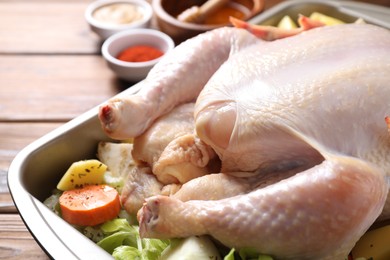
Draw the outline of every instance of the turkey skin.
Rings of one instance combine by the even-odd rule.
[[[181,104],[196,101],[193,115],[195,135],[216,153],[221,163],[220,171],[193,179],[186,183],[185,198],[157,195],[148,198],[138,213],[141,236],[146,237],[169,238],[208,234],[226,246],[237,248],[251,248],[279,259],[344,259],[357,241],[375,221],[390,218],[389,178],[390,174],[390,136],[386,120],[390,113],[390,31],[379,27],[365,24],[348,24],[311,29],[294,36],[269,42],[257,38],[245,30],[236,28],[222,28],[200,35],[181,44],[156,65],[142,84],[140,92],[134,95],[110,100],[100,108],[99,117],[105,132],[116,140],[139,136],[159,118]],[[196,184],[202,185],[200,190],[212,190],[221,174],[227,188],[230,179],[238,186],[237,178],[260,184],[251,185],[244,181],[245,188],[214,199],[199,198]],[[278,179],[261,186],[274,176]],[[211,181],[201,181],[203,177]]]

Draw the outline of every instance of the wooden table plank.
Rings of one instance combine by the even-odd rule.
[[[69,2],[63,1],[39,3],[28,1],[18,1],[14,2],[0,2],[0,15],[1,19],[0,28],[0,53],[92,53],[96,54],[100,52],[100,44],[101,40],[89,29],[89,26],[84,18],[84,13],[87,6],[90,1],[78,2]]]
[[[53,130],[64,123],[33,123],[35,124],[27,123],[0,123],[0,217],[2,213],[16,213],[17,211],[12,201],[12,199],[7,186],[7,175],[9,166],[14,157],[26,146],[42,136]]]
[[[32,142],[63,124],[62,122],[54,123],[9,123],[0,123],[0,211],[0,259],[7,259],[11,260],[18,259],[50,259],[36,242],[27,229],[17,212],[8,189],[6,180],[8,168],[13,159],[19,151]]]
[[[16,259],[50,259],[44,252],[35,241],[29,232],[18,214],[0,214],[0,259],[7,259],[11,260]]]
[[[62,122],[56,123],[20,123],[16,122],[12,123],[10,122],[4,123],[0,122],[0,170],[7,171],[10,164],[13,159],[17,154],[21,150],[26,146],[31,143],[35,140],[53,130],[63,124]]]
[[[12,198],[7,185],[7,171],[0,169],[0,216],[5,213],[7,214],[10,213],[17,213],[17,210],[12,200]]]
[[[133,84],[118,80],[112,72],[107,66],[103,58],[97,55],[63,55],[59,56],[43,55],[16,56],[0,55],[0,121],[25,120],[29,121],[40,120],[61,120],[65,121],[71,119],[108,99],[122,90]]]
[[[130,85],[117,79],[107,67],[100,55],[101,42],[95,34],[91,32],[84,18],[84,11],[88,4],[95,0],[1,0],[0,5],[0,258],[13,259],[49,259],[34,240],[17,214],[6,185],[6,176],[9,165],[16,154],[28,144],[69,120],[102,102]],[[366,1],[362,1],[390,6],[390,0],[382,0]],[[266,1],[267,8],[273,5],[281,0]]]
[[[84,13],[87,6],[90,1],[79,2],[51,1],[43,1],[44,4],[39,4],[39,15],[31,11],[37,9],[37,3],[34,1],[4,1],[0,3],[0,15],[1,19],[0,28],[0,53],[99,53],[101,41],[90,29],[84,18]],[[390,0],[376,0],[369,2],[380,4],[386,6],[390,6]],[[282,1],[279,0],[273,1],[266,1],[266,9]],[[360,2],[368,2],[366,1],[360,0]]]

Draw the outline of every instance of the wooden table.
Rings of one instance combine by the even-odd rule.
[[[12,160],[19,151],[31,142],[130,86],[130,84],[117,79],[107,67],[100,54],[101,41],[90,30],[84,19],[84,12],[90,0],[55,0],[51,1],[41,0],[1,0],[0,5],[0,259],[44,259],[48,258],[29,233],[22,221],[13,203],[7,187],[6,179],[8,168]],[[390,7],[390,0],[369,1]],[[271,6],[279,1],[267,1],[267,6]]]

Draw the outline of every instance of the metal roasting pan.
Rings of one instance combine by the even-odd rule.
[[[99,107],[95,107],[58,128],[32,143],[19,152],[10,165],[8,173],[8,186],[15,204],[25,224],[36,240],[49,256],[55,259],[112,259],[111,256],[45,207],[42,201],[49,196],[66,170],[73,162],[84,159],[95,158],[98,142],[102,140],[109,141],[101,129],[97,116]],[[361,17],[367,22],[390,28],[390,8],[348,1],[312,1],[292,0],[281,3],[251,19],[250,23],[274,25],[286,14],[295,19],[299,14],[308,15],[314,11],[320,12],[343,20],[347,22],[352,22]],[[136,84],[118,95],[133,94],[139,90],[141,84]]]
[[[275,25],[286,15],[289,15],[295,22],[300,14],[307,16],[316,11],[339,19],[348,23],[354,23],[358,18],[362,18],[365,22],[378,25],[390,29],[390,8],[371,4],[351,1],[334,0],[329,1],[317,0],[289,0],[281,3],[247,21],[254,24]]]

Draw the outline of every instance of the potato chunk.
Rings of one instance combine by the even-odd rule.
[[[336,18],[322,14],[323,13],[313,12],[310,16],[311,19],[319,21],[329,26],[330,25],[344,24],[344,22]]]
[[[288,29],[288,30],[292,29],[297,28],[297,26],[296,24],[290,16],[287,15],[283,17],[278,24],[277,27],[283,29]]]
[[[89,184],[100,184],[104,183],[104,174],[107,170],[107,166],[101,162],[95,159],[89,160],[84,160],[73,163],[64,175],[60,181],[57,185],[57,189],[64,191],[82,187],[83,186]]]

